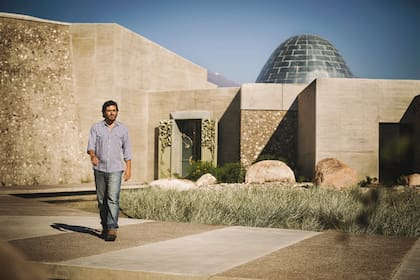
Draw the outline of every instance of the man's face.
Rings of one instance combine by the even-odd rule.
[[[117,109],[115,105],[113,105],[106,107],[106,109],[104,115],[106,121],[108,121],[112,122],[116,120],[118,113]]]

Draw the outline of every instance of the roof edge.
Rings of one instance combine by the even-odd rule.
[[[64,25],[72,25],[69,23],[63,22],[50,20],[44,19],[39,18],[21,14],[17,14],[11,13],[0,12],[0,17],[4,17],[18,19],[33,21],[49,23]]]

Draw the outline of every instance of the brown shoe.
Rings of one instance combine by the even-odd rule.
[[[101,237],[104,239],[105,239],[108,233],[108,229],[107,228],[103,228],[101,233]]]
[[[107,241],[115,241],[115,240],[117,236],[117,229],[108,229],[106,237],[104,238],[106,242]]]

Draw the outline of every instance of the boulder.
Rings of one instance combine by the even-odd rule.
[[[211,185],[213,185],[217,183],[217,179],[211,174],[209,173],[207,173],[203,175],[196,181],[196,185],[199,187],[205,187]]]
[[[154,187],[158,187],[162,189],[169,190],[176,190],[180,191],[189,190],[197,188],[196,184],[193,182],[189,180],[183,179],[159,179],[149,183],[149,186]]]
[[[314,178],[314,184],[321,187],[329,187],[334,188],[340,190],[346,189],[357,185],[358,181],[358,177],[356,172],[351,168],[345,164],[334,158],[327,158],[320,161],[316,164]]]
[[[413,174],[406,176],[405,177],[405,181],[407,186],[420,186],[420,174],[416,173],[413,173]]]
[[[288,185],[294,185],[296,182],[294,172],[284,163],[280,161],[276,160],[263,160],[265,161],[260,161],[254,164],[250,167],[246,173],[245,183],[255,183],[276,182]]]

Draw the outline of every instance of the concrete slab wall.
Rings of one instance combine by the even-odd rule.
[[[148,121],[148,96],[146,91],[159,90],[182,90],[196,88],[216,88],[213,84],[207,82],[207,70],[194,64],[149,40],[117,24],[72,24],[70,28],[72,41],[75,92],[78,98],[79,124],[82,136],[81,146],[86,147],[90,126],[102,118],[101,107],[104,101],[111,99],[117,102],[120,110],[119,119],[128,126],[133,147],[132,176],[132,181],[141,182],[148,180],[148,145],[149,138]],[[93,180],[91,172],[86,175],[89,180]],[[85,166],[88,171],[91,166]]]
[[[331,157],[337,158],[356,170],[361,178],[367,176],[379,178],[379,122],[386,122],[399,123],[413,99],[420,91],[420,81],[400,80],[340,79],[317,79],[316,84],[316,162],[324,158]]]
[[[412,156],[413,164],[411,172],[414,173],[420,173],[420,145],[417,143],[420,143],[420,94],[415,96],[411,102],[406,112],[401,120],[401,123],[410,124],[413,130],[413,137],[412,142],[414,147]]]
[[[231,112],[232,116],[235,116],[234,109],[238,99],[239,88],[233,88],[206,89],[198,90],[148,92],[149,109],[148,118],[148,130],[147,159],[148,168],[146,177],[149,181],[157,178],[157,130],[160,120],[169,119],[171,112],[180,111],[191,111],[195,110],[202,111],[211,111],[213,115],[219,122],[219,142],[226,149],[238,150],[238,144],[235,139],[239,136],[239,123],[231,127],[231,130],[226,131],[223,124],[224,116],[225,112]],[[229,121],[235,122],[235,117]],[[240,155],[236,155],[238,159]],[[239,109],[236,113],[239,114]]]
[[[299,174],[309,179],[313,176],[314,167],[316,162],[316,119],[317,109],[316,105],[317,85],[317,81],[315,80],[300,93],[298,97],[298,131],[297,136],[298,140],[297,151],[297,158]]]
[[[295,102],[298,95],[307,85],[305,84],[276,84],[250,83],[241,85],[241,110],[297,110],[296,104]]]

